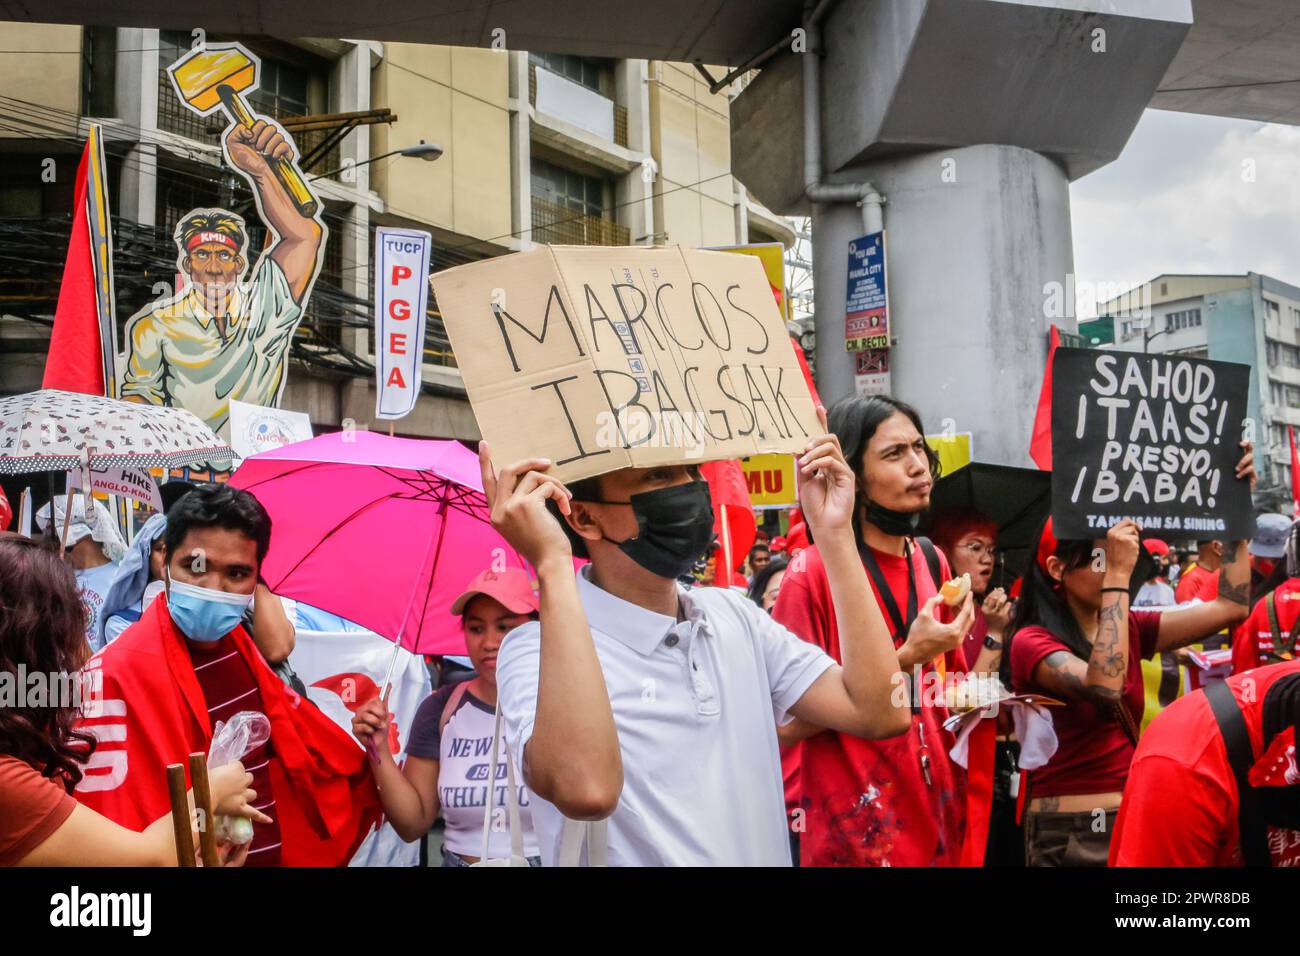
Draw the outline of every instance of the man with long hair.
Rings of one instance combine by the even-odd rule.
[[[829,410],[828,425],[839,441],[856,481],[851,523],[857,562],[870,579],[872,605],[884,616],[897,669],[914,678],[912,691],[895,686],[895,701],[908,715],[906,735],[872,741],[800,718],[780,729],[787,772],[799,760],[798,787],[803,833],[799,836],[801,865],[918,866],[958,864],[963,832],[960,773],[949,757],[953,737],[941,727],[947,715],[940,693],[924,694],[949,672],[967,669],[959,646],[973,624],[974,608],[969,594],[954,615],[942,604],[937,592],[950,574],[946,558],[915,532],[920,514],[927,506],[938,469],[937,457],[926,442],[919,414],[905,403],[886,396],[846,398]],[[838,661],[842,655],[841,626],[829,585],[822,537],[794,558],[785,574],[773,618]]]

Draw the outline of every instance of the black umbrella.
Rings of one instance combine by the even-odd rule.
[[[1036,549],[1038,531],[1049,513],[1051,501],[1051,473],[1042,470],[974,462],[940,478],[933,488],[926,526],[931,536],[941,525],[945,516],[961,512],[976,512],[991,520],[998,528],[997,549],[999,553],[989,587],[1006,587],[1025,572],[1030,557]]]

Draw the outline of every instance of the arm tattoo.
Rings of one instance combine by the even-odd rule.
[[[1121,699],[1121,693],[1113,689],[1089,684],[1070,669],[1070,662],[1081,660],[1070,651],[1061,650],[1052,652],[1043,659],[1043,664],[1051,670],[1059,684],[1068,694],[1090,700],[1103,702]]]
[[[1127,669],[1127,660],[1120,642],[1121,624],[1127,620],[1127,612],[1121,601],[1103,605],[1100,610],[1098,629],[1088,666],[1095,666],[1107,678],[1123,677]],[[1105,692],[1104,696],[1110,697],[1112,692]]]
[[[1077,658],[1069,652],[1064,650],[1050,652],[1043,660],[1043,663],[1053,672],[1059,682],[1070,690],[1082,695],[1086,693],[1085,682],[1068,668],[1069,662]]]
[[[1228,580],[1226,572],[1230,565],[1226,562],[1222,567],[1218,587],[1218,597],[1230,602],[1244,607],[1248,606],[1250,589],[1249,580],[1238,584],[1234,584]]]

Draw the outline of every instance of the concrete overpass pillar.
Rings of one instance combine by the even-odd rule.
[[[889,299],[894,342],[890,355],[893,394],[919,408],[928,431],[972,431],[979,460],[1028,465],[1027,445],[1045,358],[1044,339],[1051,321],[1073,328],[1073,321],[1046,316],[1044,288],[1065,281],[1072,268],[1068,180],[1062,168],[1040,154],[1017,147],[986,145],[934,152],[847,168],[829,181],[871,181],[887,199],[885,210]],[[862,212],[851,204],[815,205],[812,237],[816,301],[816,366],[819,391],[828,402],[854,393],[854,363],[843,347],[848,243],[863,234]]]
[[[929,431],[971,431],[979,461],[1028,465],[1027,447],[1046,355],[1047,326],[1074,329],[1073,306],[1063,315],[1051,312],[1073,269],[1068,182],[1113,161],[1119,154],[1192,22],[1190,0],[849,0],[819,4],[806,22],[808,43],[770,61],[732,105],[732,153],[734,173],[769,209],[786,214],[811,214],[816,298],[816,368],[819,392],[828,403],[854,393],[854,356],[843,349],[848,243],[865,233],[861,206],[812,200],[872,187],[884,200],[890,321],[892,394],[919,407]],[[817,93],[803,122],[809,82]],[[807,57],[818,57],[818,68],[805,70]]]

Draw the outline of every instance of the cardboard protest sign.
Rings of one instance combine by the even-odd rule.
[[[1249,366],[1174,356],[1057,348],[1052,364],[1052,509],[1054,532],[1058,538],[1084,539],[1102,537],[1106,529],[1125,517],[1138,521],[1147,532],[1205,539],[1248,539],[1255,529],[1248,483],[1235,479],[1248,392]]]
[[[772,242],[727,246],[709,247],[710,250],[736,254],[751,255],[759,259],[763,266],[763,270],[783,320],[787,321],[791,318],[789,300],[786,296],[785,277],[785,246],[779,242]]]
[[[499,465],[540,454],[555,462],[550,473],[563,480],[575,480],[622,468],[746,457],[761,452],[799,452],[820,429],[810,395],[760,263],[752,257],[676,247],[543,247],[435,273],[431,281],[478,423]]]

